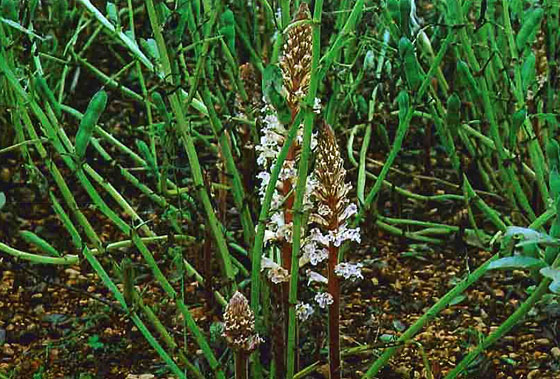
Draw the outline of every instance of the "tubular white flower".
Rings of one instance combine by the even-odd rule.
[[[261,272],[267,270],[267,276],[273,283],[277,284],[283,282],[288,282],[290,277],[288,271],[272,260],[266,257],[261,257]]]
[[[357,206],[353,203],[352,203],[348,205],[342,213],[339,218],[339,222],[345,221],[349,219],[352,216],[357,213]]]
[[[321,110],[321,101],[320,99],[316,97],[314,100],[313,110],[315,114],[320,114]]]
[[[360,229],[359,227],[355,228],[348,228],[346,223],[340,226],[336,231],[329,232],[329,239],[333,244],[334,246],[339,247],[343,242],[347,240],[354,241],[358,243],[361,243]]]
[[[328,251],[324,248],[318,248],[317,243],[313,241],[308,241],[310,242],[305,243],[302,249],[303,252],[301,261],[300,266],[308,262],[315,266],[328,258]]]
[[[326,292],[320,292],[315,295],[314,300],[316,301],[320,308],[324,309],[334,302],[332,295]]]
[[[361,272],[362,264],[360,263],[353,264],[348,262],[343,262],[336,265],[335,270],[334,269],[336,275],[344,278],[345,279],[351,279],[354,281],[358,279],[363,279],[363,276]]]
[[[311,283],[315,282],[324,284],[328,284],[328,279],[322,275],[316,272],[311,270],[307,270],[308,282],[308,287]]]
[[[309,232],[309,237],[310,241],[314,241],[319,244],[324,245],[322,246],[328,247],[330,243],[330,240],[328,235],[324,236],[318,228],[314,228]]]
[[[314,311],[313,307],[309,304],[301,302],[297,302],[299,303],[296,306],[296,314],[299,320],[303,322],[307,321],[312,315]]]

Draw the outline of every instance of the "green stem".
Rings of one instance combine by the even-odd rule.
[[[469,364],[481,353],[510,331],[532,308],[539,299],[546,293],[551,282],[550,278],[544,278],[534,291],[512,315],[505,321],[492,333],[486,338],[464,358],[461,361],[458,365],[445,376],[446,379],[453,379],[468,367]]]
[[[313,128],[314,114],[312,107],[318,89],[320,78],[318,74],[320,54],[321,20],[323,0],[316,0],[313,16],[312,54],[311,77],[309,91],[305,100],[306,104],[305,111],[302,152],[299,163],[297,180],[293,210],[294,217],[293,221],[292,238],[291,277],[290,275],[289,292],[288,331],[287,342],[287,369],[286,378],[292,379],[295,373],[296,357],[296,328],[297,326],[295,308],[297,301],[299,258],[301,246],[301,238],[303,215],[303,203],[308,173],[310,154],[311,156],[311,140]]]

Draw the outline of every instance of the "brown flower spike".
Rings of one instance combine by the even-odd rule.
[[[289,29],[287,33],[286,41],[283,48],[283,54],[280,60],[280,64],[287,93],[287,98],[288,104],[291,109],[297,108],[298,101],[306,95],[310,83],[312,39],[312,28],[310,23],[305,22],[297,25]],[[311,17],[309,9],[306,3],[302,2],[300,7],[294,18],[294,21],[310,20]]]
[[[340,154],[335,136],[331,127],[325,123],[322,129],[318,144],[315,172],[317,176],[317,179],[320,184],[316,189],[315,195],[318,203],[318,211],[313,213],[311,217],[313,221],[326,228],[332,230],[338,228],[339,224],[344,221],[345,216],[344,212],[349,202],[347,195],[351,188],[350,184],[345,182],[346,171],[343,166],[343,160]]]
[[[262,340],[255,332],[255,324],[254,315],[249,305],[248,301],[242,293],[236,291],[226,307],[224,315],[224,336],[230,348],[234,350],[246,353],[250,353],[256,349]]]

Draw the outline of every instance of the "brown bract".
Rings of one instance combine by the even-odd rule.
[[[324,123],[320,135],[318,143],[316,164],[315,171],[319,184],[316,189],[315,194],[318,204],[318,209],[312,216],[313,221],[327,228],[331,229],[333,222],[337,225],[348,203],[347,195],[351,186],[345,183],[346,171],[343,166],[343,160],[340,154],[333,129],[328,124]]]
[[[287,98],[288,104],[291,109],[297,108],[298,103],[307,93],[310,81],[311,63],[312,33],[312,28],[310,23],[301,23],[288,30],[283,50],[283,54],[280,60],[280,66],[282,71],[285,87],[287,91]],[[294,19],[296,21],[310,20],[310,13],[306,3],[302,3]]]

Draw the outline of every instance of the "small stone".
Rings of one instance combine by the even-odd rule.
[[[540,377],[540,371],[537,369],[533,369],[535,370],[530,371],[528,375],[527,374],[527,379],[535,379]]]
[[[11,348],[9,344],[5,344],[2,348],[2,353],[7,356],[13,356],[15,354],[13,349]]]
[[[541,346],[546,346],[550,345],[550,340],[546,338],[540,338],[536,340],[535,341],[536,345]]]
[[[553,347],[550,351],[550,353],[553,357],[555,360],[560,361],[560,348],[558,347]]]
[[[39,316],[45,314],[44,306],[41,304],[40,304],[33,308],[33,312]]]
[[[65,273],[70,276],[69,277],[70,279],[74,279],[78,277],[80,274],[80,272],[74,269],[70,268],[69,268],[65,270]]]
[[[500,299],[504,297],[505,295],[504,291],[500,289],[496,289],[494,290],[494,294],[497,298],[501,298]]]

